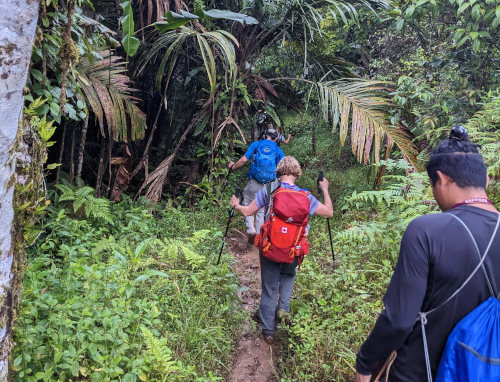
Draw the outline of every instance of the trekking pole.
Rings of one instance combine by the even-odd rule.
[[[224,192],[226,187],[231,173],[233,169],[234,163],[233,166],[229,167],[229,170],[227,175],[226,176],[225,182],[222,188],[221,192],[221,196],[218,204],[220,205],[224,196]]]
[[[327,223],[329,235],[331,249],[332,255],[332,261],[335,262],[335,258],[333,244],[331,230],[329,218],[327,218]],[[319,182],[323,180],[324,177],[323,172],[324,171],[319,171],[318,174],[318,178],[317,182],[318,186],[318,193],[322,193],[320,191]]]
[[[234,213],[235,207],[233,207],[229,213],[229,216],[223,239],[218,258],[217,265],[219,265],[221,257],[222,252],[225,244],[226,238],[230,224],[234,215]],[[236,197],[240,199],[241,191],[240,187],[236,187],[235,192]]]

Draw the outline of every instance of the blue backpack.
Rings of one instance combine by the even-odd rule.
[[[500,213],[494,232],[482,257],[475,239],[469,229],[461,219],[454,215],[450,214],[463,225],[474,243],[480,260],[475,269],[459,288],[450,297],[437,307],[425,313],[420,312],[418,318],[421,323],[427,371],[428,381],[432,382],[432,376],[425,332],[426,316],[432,312],[439,309],[456,296],[468,283],[480,268],[482,268],[492,297],[490,297],[464,317],[455,327],[449,336],[441,358],[436,377],[436,382],[487,382],[500,381],[500,300],[500,295],[496,296],[483,264],[496,235],[500,222]]]
[[[267,183],[273,181],[277,175],[275,174],[277,163],[278,153],[276,144],[272,141],[268,140],[261,140],[258,145],[255,153],[252,157],[251,167],[249,173],[250,178],[254,178],[261,183]]]

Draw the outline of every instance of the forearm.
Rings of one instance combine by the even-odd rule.
[[[245,156],[243,156],[233,165],[232,170],[235,170],[245,165],[248,160]]]
[[[316,208],[315,215],[322,217],[328,218],[333,216],[333,207],[332,202],[327,190],[323,190],[324,198],[324,203],[319,203],[318,207]]]
[[[411,331],[412,327],[397,324],[391,320],[385,310],[380,315],[371,333],[361,347],[356,358],[356,371],[361,374],[367,375],[379,371],[382,366],[393,351],[401,347]]]
[[[324,190],[323,191],[323,195],[324,201],[323,203],[328,210],[330,217],[333,216],[333,207],[330,195],[329,194],[328,189]]]
[[[255,200],[249,205],[248,206],[244,206],[240,204],[235,205],[235,210],[241,213],[242,215],[247,216],[253,215],[258,209],[258,207]]]

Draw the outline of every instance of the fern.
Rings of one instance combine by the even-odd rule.
[[[92,247],[91,252],[93,256],[102,255],[100,254],[106,253],[110,254],[120,249],[121,247],[119,243],[115,240],[114,236],[110,235],[109,238],[104,238],[100,240]]]
[[[149,329],[144,326],[141,326],[141,330],[145,340],[148,351],[145,355],[146,360],[149,361],[152,370],[158,371],[162,381],[172,380],[173,375],[179,371],[178,363],[173,360],[172,354],[172,350],[168,347],[166,338],[156,337]]]
[[[345,230],[340,232],[336,236],[337,242],[376,243],[387,240],[392,243],[404,230],[413,219],[424,214],[434,212],[435,203],[432,199],[430,184],[427,175],[423,172],[409,172],[406,176],[395,174],[385,175],[382,179],[382,188],[378,190],[371,190],[358,193],[354,192],[351,196],[346,199],[347,205],[343,208],[362,210],[371,209],[373,212],[368,221],[357,221]],[[408,166],[405,162],[388,160],[383,162],[390,170],[397,171],[408,171]]]
[[[181,247],[185,260],[190,267],[194,270],[198,268],[202,265],[206,263],[206,258],[203,256],[198,254],[191,249],[187,246],[183,245]]]
[[[75,215],[79,209],[83,207],[86,217],[91,219],[102,220],[112,223],[110,207],[110,201],[106,199],[94,197],[94,189],[88,186],[78,187],[72,187],[68,185],[60,184],[55,186],[62,192],[58,200],[59,202],[66,201],[72,202],[72,208]]]

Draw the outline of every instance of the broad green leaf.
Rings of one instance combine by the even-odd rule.
[[[31,73],[36,80],[40,82],[42,81],[43,77],[42,73],[39,70],[35,69],[31,69],[30,73]]]
[[[201,11],[205,17],[216,19],[224,19],[229,20],[236,21],[242,24],[253,25],[258,24],[258,21],[252,17],[247,15],[226,10],[213,9],[208,11]]]
[[[480,5],[478,4],[476,4],[472,9],[471,15],[475,21],[479,20],[482,14],[482,9]]]
[[[458,16],[466,10],[470,5],[470,3],[468,2],[463,4],[458,8],[457,12],[457,16]]]
[[[406,17],[411,17],[413,14],[416,8],[414,5],[411,5],[406,11]]]
[[[50,110],[52,115],[54,116],[59,115],[59,105],[56,103],[51,103],[50,106]]]
[[[124,48],[127,53],[128,56],[134,56],[138,49],[140,45],[140,41],[135,37],[131,37],[130,35],[125,35],[121,41]]]
[[[120,22],[122,26],[123,35],[122,42],[123,47],[128,56],[134,56],[141,42],[135,37],[135,26],[133,16],[133,10],[130,1],[122,1],[121,6],[123,10],[124,15],[120,18]]]

